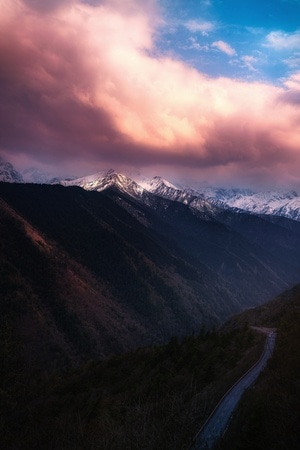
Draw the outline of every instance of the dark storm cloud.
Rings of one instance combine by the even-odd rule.
[[[74,3],[74,0],[27,0],[23,0],[24,4],[29,7],[40,12],[48,12],[56,10],[63,6],[66,6],[72,3]]]

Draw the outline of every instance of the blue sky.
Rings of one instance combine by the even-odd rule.
[[[276,84],[281,84],[283,80],[300,69],[300,0],[160,0],[160,4],[163,9],[163,16],[165,21],[157,38],[157,44],[162,52],[170,52],[199,70],[211,76],[227,76],[241,79],[267,81]]]

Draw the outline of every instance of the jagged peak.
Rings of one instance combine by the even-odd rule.
[[[12,164],[4,159],[4,158],[0,156],[0,181],[14,183],[23,183],[24,181],[22,175],[16,170]]]
[[[76,185],[81,187],[87,190],[92,190],[100,192],[110,188],[114,187],[123,192],[135,197],[138,197],[143,194],[144,188],[137,183],[126,175],[118,172],[113,169],[108,169],[110,170],[101,171],[89,176],[76,179],[70,181],[66,181],[62,182],[63,185],[68,186],[72,186]]]
[[[179,188],[165,179],[160,176],[154,176],[150,182],[150,187],[152,188],[161,187],[161,186],[178,190]]]
[[[263,192],[256,192],[249,189],[228,188],[201,186],[202,185],[192,187],[173,184],[161,176],[157,175],[150,179],[145,177],[137,170],[129,170],[119,171],[111,168],[107,170],[103,170],[91,175],[71,180],[65,180],[60,183],[66,186],[79,186],[87,190],[103,191],[110,188],[114,188],[133,197],[140,199],[142,201],[144,193],[148,192],[166,199],[183,203],[201,212],[209,210],[209,214],[213,214],[221,209],[233,209],[236,211],[244,211],[255,214],[267,214],[284,216],[298,220],[300,219],[300,196],[296,191],[282,192],[275,191]]]

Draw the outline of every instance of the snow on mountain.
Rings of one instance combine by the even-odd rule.
[[[229,189],[197,186],[190,187],[188,183],[180,184],[174,184],[159,176],[150,179],[144,176],[138,171],[124,171],[120,173],[112,169],[100,171],[95,174],[71,180],[62,181],[50,179],[49,174],[43,174],[36,169],[31,168],[23,172],[25,182],[48,183],[60,182],[63,186],[79,186],[87,190],[101,191],[113,187],[142,201],[146,201],[144,194],[148,192],[160,197],[170,200],[183,203],[194,209],[210,216],[222,209],[234,209],[238,211],[246,211],[253,214],[263,214],[283,216],[296,220],[300,220],[300,195],[293,191],[285,193],[275,192],[256,192],[246,189]],[[0,160],[0,181],[23,182],[22,176],[15,170],[11,164]]]
[[[204,187],[206,188],[200,188],[196,191],[199,196],[220,207],[246,211],[253,214],[260,214],[284,216],[296,220],[300,220],[300,196],[295,191],[285,192],[256,192],[246,189],[234,189],[212,188]]]
[[[157,195],[187,204],[193,208],[201,211],[205,210],[213,212],[214,208],[231,209],[246,211],[253,214],[262,214],[282,216],[295,220],[300,220],[300,196],[296,191],[284,192],[260,192],[256,193],[248,189],[230,189],[206,187],[191,188],[187,186],[181,187],[172,185],[160,177],[155,177],[150,184],[149,190]]]
[[[300,221],[300,196],[296,191],[284,192],[256,192],[246,189],[232,189],[216,188],[198,185],[192,185],[192,183],[174,184],[159,176],[149,179],[136,170],[118,172],[112,169],[100,171],[95,174],[70,180],[61,180],[48,173],[44,173],[35,168],[29,168],[20,173],[15,169],[11,163],[4,160],[0,156],[0,181],[15,183],[21,183],[25,182],[51,184],[59,183],[65,186],[79,186],[87,190],[102,191],[109,188],[115,188],[141,201],[146,201],[145,194],[150,193],[163,198],[185,204],[194,209],[211,217],[221,209],[233,209],[237,211],[245,211],[252,214],[281,216]]]
[[[102,179],[109,175],[115,173],[115,171],[111,169],[109,170],[104,170],[88,176],[77,178],[70,180],[63,180],[62,179],[61,184],[65,186],[79,186],[87,190],[99,190],[97,189],[101,184],[102,186]]]
[[[70,181],[64,181],[60,182],[65,186],[79,186],[87,190],[94,190],[100,192],[111,187],[115,187],[121,191],[126,193],[134,197],[140,197],[144,191],[143,187],[125,175],[118,173],[111,169],[107,171],[102,171],[95,174],[86,177],[80,178]]]
[[[122,192],[126,193],[135,198],[143,202],[147,202],[145,194],[148,192],[157,196],[170,200],[183,203],[203,213],[211,215],[215,211],[216,207],[202,197],[197,196],[186,190],[182,190],[175,185],[160,177],[156,176],[151,180],[134,171],[125,173],[126,175],[118,173],[115,170],[111,169],[107,171],[102,171],[90,176],[80,178],[70,181],[62,181],[63,186],[79,186],[87,190],[103,191],[108,188],[115,187]]]
[[[166,191],[169,189],[174,190],[178,190],[178,186],[176,186],[163,178],[159,176],[155,176],[150,182],[149,187],[150,188],[149,190],[153,192],[155,191],[160,192]]]
[[[150,182],[151,184],[151,179],[142,174],[141,173],[139,170],[122,170],[121,173],[127,177],[128,178],[129,178],[140,186],[145,190],[149,190]],[[121,172],[117,172],[115,173],[119,173]]]
[[[283,216],[296,220],[300,220],[300,195],[293,191],[288,193],[270,192],[264,192],[254,193],[250,195],[233,197],[227,201],[227,205],[232,208],[238,208],[252,213]]]
[[[253,191],[245,189],[229,189],[205,187],[194,189],[173,184],[161,177],[156,176],[151,180],[143,176],[138,172],[129,172],[125,175],[110,169],[88,176],[61,183],[66,186],[79,186],[87,190],[91,190],[102,191],[111,187],[115,187],[121,191],[141,200],[144,192],[149,192],[160,197],[170,200],[183,203],[198,211],[206,213],[211,216],[218,212],[220,208],[231,209],[246,211],[253,214],[267,214],[283,216],[296,220],[300,220],[300,196],[295,192],[284,193],[274,192],[262,192],[256,193]]]
[[[156,176],[152,180],[150,184],[149,191],[154,194],[167,199],[183,203],[198,211],[204,212],[210,214],[210,215],[215,213],[218,208],[208,200],[204,198],[204,196],[196,192],[191,189],[182,189],[160,177]]]
[[[245,197],[246,196],[253,195],[254,193],[253,191],[245,189],[244,190],[240,189],[232,189],[218,188],[206,187],[208,188],[197,189],[198,194],[202,195],[208,200],[216,202],[222,202],[226,204],[232,199],[236,199]]]
[[[99,191],[104,190],[111,187],[116,187],[122,192],[126,193],[134,197],[138,197],[139,198],[142,194],[144,190],[140,185],[126,176],[121,174],[113,173],[103,178],[102,182],[102,186],[100,183],[96,190]]]
[[[15,183],[23,183],[23,179],[21,174],[14,168],[12,164],[4,160],[0,157],[0,181],[4,182]]]
[[[57,184],[59,183],[61,179],[50,173],[45,173],[38,169],[33,167],[32,167],[22,171],[22,176],[25,183],[46,184]]]
[[[187,190],[182,190],[164,179],[156,175],[151,181],[148,190],[152,193],[161,197],[166,198],[170,200],[177,201],[187,204],[189,204],[191,200],[191,195]]]

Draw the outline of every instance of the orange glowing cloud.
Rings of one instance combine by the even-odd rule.
[[[0,117],[2,128],[0,150],[14,154],[28,154],[31,158],[50,163],[58,161],[65,165],[71,160],[79,161],[89,159],[93,168],[96,162],[125,163],[143,165],[156,164],[198,168],[218,168],[219,173],[226,171],[234,175],[242,171],[254,179],[256,173],[285,173],[285,179],[295,179],[295,167],[300,168],[299,152],[300,146],[299,74],[290,78],[282,88],[258,82],[247,82],[226,78],[209,78],[179,60],[159,54],[155,46],[155,40],[161,21],[156,3],[151,0],[143,2],[136,0],[108,0],[92,5],[75,0],[49,1],[47,8],[35,6],[43,3],[32,0],[0,0],[0,58],[1,62],[0,89],[1,96]]]

